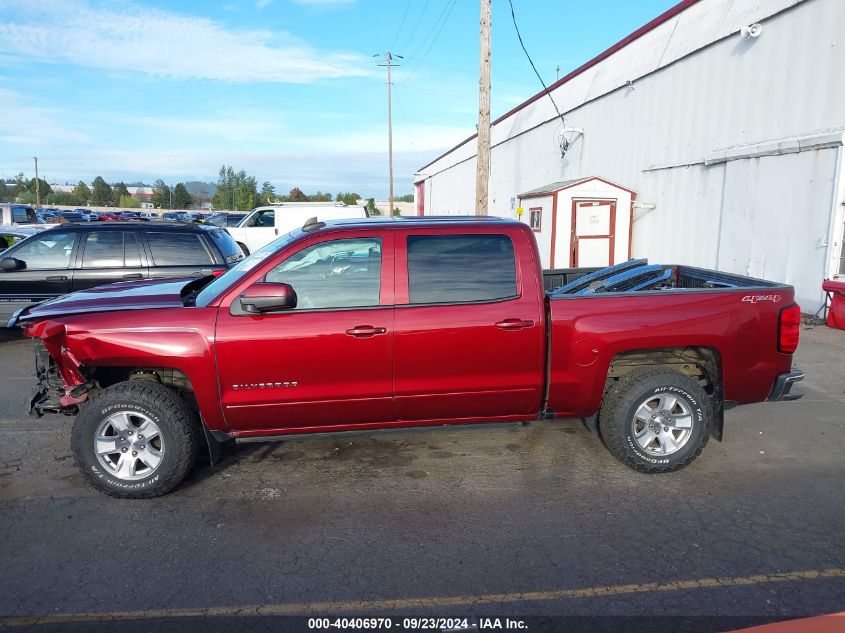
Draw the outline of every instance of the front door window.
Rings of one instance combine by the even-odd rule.
[[[380,298],[381,260],[382,248],[380,238],[362,238],[327,241],[305,248],[291,256],[267,274],[265,278],[266,282],[281,282],[290,284],[297,293],[297,309],[339,309],[378,306]]]

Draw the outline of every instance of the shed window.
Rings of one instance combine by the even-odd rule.
[[[542,208],[530,208],[529,211],[529,224],[532,229],[536,232],[541,231],[541,226]]]

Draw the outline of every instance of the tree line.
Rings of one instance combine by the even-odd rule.
[[[277,193],[274,185],[268,181],[263,182],[259,190],[257,179],[242,169],[236,171],[232,166],[222,165],[218,173],[217,189],[211,200],[212,206],[219,210],[250,211],[258,206],[281,202],[337,202],[354,205],[364,198],[355,191],[339,192],[335,195],[319,191],[309,195],[295,185],[287,194]],[[98,175],[90,185],[81,180],[70,192],[56,191],[43,179],[39,178],[38,185],[42,205],[80,206],[84,205],[135,208],[141,207],[141,199],[131,195],[123,181],[110,184]],[[199,201],[192,196],[185,184],[181,182],[172,187],[159,178],[152,186],[151,204],[160,209],[187,209]],[[0,202],[15,202],[33,205],[36,201],[36,178],[27,179],[20,172],[11,186],[0,178]],[[367,208],[372,215],[377,215],[381,212],[375,205],[374,197],[366,198]],[[412,202],[413,194],[396,197],[396,201]]]
[[[97,206],[111,206],[129,208],[141,208],[141,198],[131,195],[125,182],[107,183],[101,176],[97,176],[90,186],[82,180],[70,191],[54,191],[49,183],[42,178],[38,178],[38,190],[42,204],[49,205],[78,206],[86,205]],[[151,201],[158,208],[188,209],[193,205],[194,200],[183,183],[179,183],[172,189],[161,180],[157,180],[153,186],[153,195]],[[36,178],[27,179],[22,172],[15,179],[14,184],[9,186],[4,180],[0,180],[0,202],[15,202],[23,204],[36,204]]]

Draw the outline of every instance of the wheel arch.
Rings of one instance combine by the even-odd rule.
[[[221,452],[220,443],[229,437],[225,432],[210,428],[194,392],[194,386],[189,376],[178,368],[170,367],[147,367],[127,365],[128,366],[92,366],[84,368],[87,378],[100,389],[104,389],[114,384],[121,382],[145,380],[158,383],[175,390],[197,413],[207,445],[212,466],[220,460]]]
[[[642,367],[661,367],[684,374],[699,383],[711,400],[713,415],[711,434],[716,440],[721,441],[723,436],[725,402],[722,358],[717,348],[707,346],[684,346],[680,347],[666,347],[623,351],[614,355],[609,365],[605,381],[604,394],[620,378]],[[594,430],[595,420],[591,426],[589,418],[588,425]]]

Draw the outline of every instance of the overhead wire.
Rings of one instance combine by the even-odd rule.
[[[426,0],[425,4],[421,12],[418,16],[416,21],[408,37],[405,41],[403,48],[406,49],[408,45],[412,39],[430,3],[430,0]]]
[[[417,63],[417,67],[406,77],[402,81],[406,81],[412,77],[420,68],[439,37],[445,26],[457,1],[458,0],[452,0],[445,5],[443,10],[438,18],[435,22],[431,30],[418,49],[414,51],[414,55],[421,50],[430,36],[435,34],[420,58],[416,58]]]
[[[536,67],[531,57],[526,48],[518,26],[512,0],[508,0],[510,8],[513,23],[520,45],[534,72],[543,87],[546,94],[551,101],[557,114],[560,119],[562,124],[565,124],[564,118],[559,109],[549,89]]]
[[[395,46],[402,31],[408,12],[410,5],[411,0],[406,0],[406,4],[401,18],[399,27],[395,35],[392,43],[389,50],[392,50]]]

